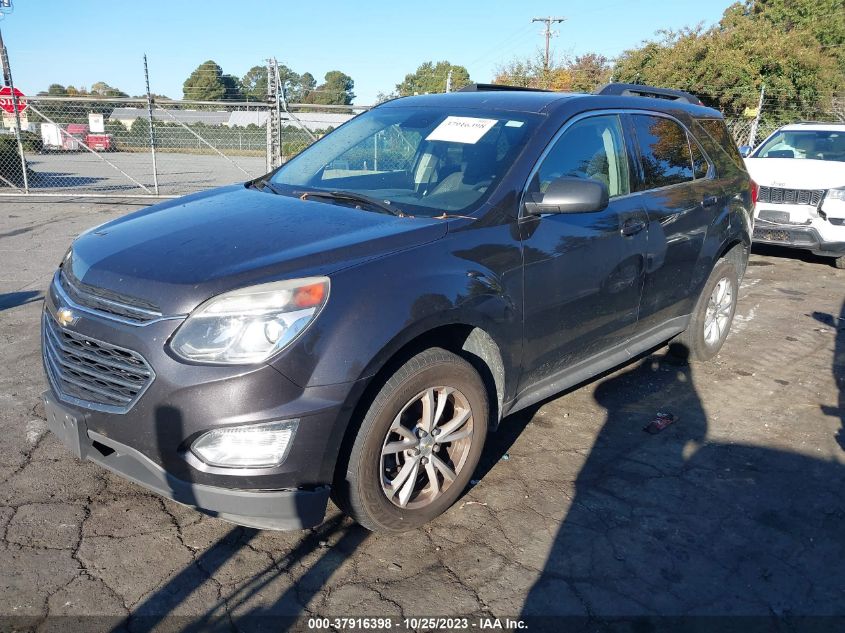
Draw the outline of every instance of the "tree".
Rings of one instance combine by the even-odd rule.
[[[129,95],[121,91],[120,90],[109,85],[105,82],[100,81],[93,84],[91,86],[90,92],[91,96],[108,97],[126,97]]]
[[[761,85],[765,84],[769,98],[767,102],[770,117],[779,110],[785,119],[817,116],[820,110],[831,110],[829,102],[838,91],[845,89],[845,75],[840,64],[838,49],[820,43],[810,30],[812,22],[802,25],[798,19],[782,19],[783,12],[807,4],[808,0],[758,2],[733,5],[725,11],[719,23],[707,30],[700,26],[680,30],[658,32],[660,39],[646,42],[639,48],[626,51],[617,62],[614,72],[616,80],[684,89],[696,94],[706,103],[735,115],[756,106]]]
[[[577,92],[592,92],[598,87],[608,82],[612,71],[607,58],[595,53],[588,53],[571,59],[557,60],[551,59],[547,68],[543,52],[537,52],[533,58],[515,59],[497,69],[494,83],[536,88],[558,91]]]
[[[317,82],[314,76],[310,72],[305,72],[300,76],[299,85],[299,93],[292,98],[293,101],[305,102],[307,95],[316,88]]]
[[[451,87],[453,91],[471,83],[469,73],[465,67],[452,64],[446,60],[435,63],[428,61],[420,65],[414,73],[407,74],[402,82],[396,85],[396,93],[400,96],[407,96],[416,94],[441,93],[446,91],[447,79],[451,69],[452,74]]]
[[[47,92],[48,95],[53,96],[67,96],[67,91],[66,87],[60,84],[54,83],[49,85]]]
[[[588,53],[577,57],[568,65],[567,69],[571,77],[571,90],[576,92],[590,93],[611,81],[612,68],[606,56],[594,53]]]
[[[224,75],[220,66],[211,59],[199,65],[183,83],[183,95],[185,99],[202,100],[212,100],[237,99],[242,98],[240,82],[237,78],[230,75]]]
[[[224,99],[229,100],[242,100],[243,98],[242,86],[239,78],[225,73],[221,78],[225,88]]]
[[[330,105],[350,105],[355,96],[353,92],[354,82],[349,76],[337,70],[326,72],[324,79],[324,83],[305,94],[302,101],[308,103]]]
[[[242,87],[244,96],[249,100],[265,100],[267,93],[267,67],[256,65],[249,69],[241,80]]]
[[[285,90],[286,99],[291,102],[297,102],[301,97],[302,88],[301,85],[301,76],[285,65],[281,63],[278,67],[280,81]]]

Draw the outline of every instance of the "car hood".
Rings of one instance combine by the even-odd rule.
[[[746,158],[745,162],[750,175],[758,185],[795,189],[827,189],[845,186],[845,164],[837,161],[827,161],[810,159],[780,158]]]
[[[163,203],[104,224],[81,235],[73,244],[71,263],[75,277],[89,285],[154,304],[165,314],[185,314],[209,297],[232,289],[266,281],[314,275],[325,275],[360,262],[438,239],[447,233],[446,222],[429,218],[398,217],[330,203],[271,194],[235,185]]]

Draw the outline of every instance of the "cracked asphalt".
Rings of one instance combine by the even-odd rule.
[[[566,629],[603,630],[619,618],[665,616],[758,616],[763,623],[796,623],[806,616],[845,616],[845,272],[816,257],[774,250],[754,252],[742,287],[736,320],[723,352],[712,363],[677,364],[662,349],[504,421],[501,430],[490,438],[474,485],[452,509],[424,529],[398,536],[371,535],[331,508],[323,526],[303,532],[265,532],[237,527],[158,497],[99,468],[74,459],[47,431],[38,395],[47,387],[40,364],[39,316],[44,288],[74,234],[139,207],[125,202],[4,200],[0,203],[0,630],[149,629],[235,630],[305,628],[305,621],[274,620],[271,616],[524,616],[571,616]],[[677,421],[655,436],[641,430],[659,411],[675,414]],[[101,619],[69,620],[52,616],[93,616]],[[545,621],[553,631],[562,621]]]

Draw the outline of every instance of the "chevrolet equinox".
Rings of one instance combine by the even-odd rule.
[[[44,396],[49,427],[73,453],[167,497],[237,524],[270,529],[296,529],[320,523],[331,496],[344,511],[370,530],[399,531],[417,527],[444,512],[467,489],[488,435],[507,416],[673,339],[699,361],[714,357],[728,334],[750,245],[754,186],[719,114],[685,92],[613,83],[592,96],[475,85],[455,93],[392,100],[353,118],[265,177],[166,201],[89,230],[75,239],[51,282],[42,319],[43,360],[50,388]]]

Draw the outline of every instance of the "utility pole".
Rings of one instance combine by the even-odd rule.
[[[19,152],[22,172],[22,178],[25,192],[29,193],[28,170],[21,136],[20,115],[20,111],[19,102],[15,90],[7,50],[3,41],[1,30],[0,32],[0,63],[2,67],[4,86],[8,86],[11,90],[11,99],[13,104],[14,116],[14,131]]]
[[[450,68],[447,75],[445,92],[450,93],[451,91],[452,77],[452,69]]]
[[[547,16],[549,17],[537,18],[533,18],[531,22],[542,22],[546,25],[544,30],[545,44],[544,70],[548,71],[550,64],[550,38],[558,33],[552,32],[551,27],[553,23],[561,23],[565,21],[566,17],[561,17]]]
[[[159,196],[159,188],[157,176],[156,145],[154,124],[153,123],[153,110],[152,106],[153,102],[152,96],[150,88],[147,58],[145,53],[143,57],[144,63],[144,71],[145,77],[149,124],[150,142],[153,176],[153,181],[155,194]]]

